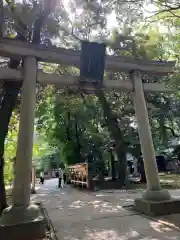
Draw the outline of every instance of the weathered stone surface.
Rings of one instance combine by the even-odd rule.
[[[41,186],[37,192],[39,194],[31,196],[34,200],[41,200],[44,206],[54,227],[57,239],[62,240],[108,240],[106,239],[115,240],[171,240],[169,239],[178,240],[179,238],[179,232],[173,228],[161,222],[144,217],[136,212],[123,209],[123,205],[131,204],[134,198],[139,198],[144,190],[124,191],[119,190],[92,192],[87,194],[67,186],[63,189],[56,189],[57,182],[56,178],[51,180],[45,181],[45,185]],[[171,191],[173,196],[180,196],[180,191]]]
[[[160,189],[156,191],[154,189],[153,191],[148,189],[142,194],[142,198],[148,201],[159,202],[167,201],[171,200],[171,196],[169,192],[165,189]]]
[[[180,199],[173,199],[166,201],[156,201],[158,202],[146,200],[142,198],[137,198],[139,199],[135,199],[135,204],[134,209],[139,212],[143,213],[149,216],[158,216],[170,214],[176,213],[180,213]]]
[[[36,204],[32,204],[27,207],[22,206],[16,207],[18,206],[12,206],[4,210],[0,219],[0,239],[7,240],[11,240],[15,239],[22,240],[26,239],[27,240],[34,240],[43,238],[45,234],[45,221],[42,213],[38,205]]]
[[[0,224],[0,239],[3,240],[35,240],[44,238],[45,234],[45,223],[44,219],[40,219],[36,220],[27,222],[23,222],[11,225],[12,224],[6,225],[4,225]]]
[[[60,229],[60,224],[57,233],[57,238],[60,240],[109,240],[107,239],[114,240],[171,240],[169,239],[178,240],[179,238],[179,233],[175,231],[170,228],[168,228],[162,224],[157,224],[157,222],[144,218],[141,216],[136,215],[132,216],[128,216],[117,218],[113,217],[107,218],[102,218],[102,219],[83,222],[73,225],[67,224],[66,227]]]

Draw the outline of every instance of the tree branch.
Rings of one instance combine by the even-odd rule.
[[[155,11],[151,14],[154,14],[146,19],[151,18],[157,16],[160,14],[164,13],[168,13],[168,12],[173,15],[168,17],[170,17],[175,16],[173,17],[180,18],[180,16],[175,14],[174,11],[180,10],[180,4],[174,5],[173,6],[168,4],[166,0],[164,3],[160,3],[160,7],[164,8],[164,9],[157,11]]]
[[[28,28],[26,24],[22,22],[22,21],[18,15],[16,13],[16,7],[11,0],[5,0],[13,16],[14,22],[17,29],[17,32],[25,37],[28,35]]]
[[[45,7],[43,11],[41,12],[39,16],[35,21],[34,25],[33,36],[32,43],[37,44],[39,44],[41,39],[41,28],[42,28],[45,21],[51,12],[52,11],[52,7],[51,4],[52,0],[47,0],[45,3]]]
[[[164,128],[170,130],[173,137],[180,137],[180,135],[179,135],[176,133],[175,133],[174,129],[168,126],[165,126],[164,124]]]

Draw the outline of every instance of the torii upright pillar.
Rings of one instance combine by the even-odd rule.
[[[138,71],[134,71],[132,74],[132,78],[134,87],[133,98],[137,120],[138,126],[139,135],[145,170],[147,182],[147,191],[143,194],[142,198],[135,200],[135,206],[138,211],[145,213],[149,215],[160,215],[169,212],[167,211],[173,212],[177,211],[177,206],[180,206],[180,202],[172,199],[169,192],[166,190],[161,188],[157,165],[151,132],[150,127],[148,113],[144,94],[143,85],[141,77],[141,73]],[[165,206],[166,203],[167,210]],[[160,204],[163,202],[164,204]]]
[[[15,173],[15,177],[12,196],[12,206],[11,206],[3,211],[2,216],[0,223],[0,239],[4,239],[8,240],[13,239],[39,239],[44,233],[44,220],[37,205],[30,204],[31,175],[32,165],[33,138],[34,128],[34,123],[36,103],[36,88],[37,66],[37,62],[35,57],[26,57],[24,60],[24,79],[22,89],[22,96],[20,110],[20,115],[19,132],[17,148],[16,156]]]

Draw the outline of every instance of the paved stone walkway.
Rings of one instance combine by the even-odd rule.
[[[178,227],[163,218],[160,218],[156,221],[142,216],[122,206],[132,204],[134,198],[141,194],[130,191],[128,192],[118,190],[114,191],[102,191],[94,193],[85,193],[67,186],[61,190],[57,189],[57,179],[52,179],[46,181],[44,186],[37,190],[37,195],[32,196],[32,200],[42,201],[44,206],[47,210],[49,216],[56,231],[57,239],[62,240],[119,240],[175,240],[180,239],[180,233]],[[180,191],[174,191],[173,195],[177,197],[180,195]],[[179,221],[180,223],[180,216]]]

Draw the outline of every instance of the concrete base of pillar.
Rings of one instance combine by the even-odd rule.
[[[30,205],[29,207],[19,206],[21,207],[13,206],[8,208],[3,211],[0,221],[0,239],[4,239],[9,240],[15,239],[24,240],[24,239],[29,240],[33,240],[40,239],[44,238],[45,234],[45,221],[42,215],[38,206],[36,205]]]
[[[163,189],[158,189],[160,190],[146,190],[142,196],[143,199],[146,200],[158,202],[158,201],[162,202],[160,201],[166,201],[171,200],[171,196],[169,192],[167,190]]]
[[[142,198],[138,198],[140,199],[135,199],[135,202],[134,209],[139,212],[147,215],[153,217],[158,216],[171,214],[176,213],[180,213],[180,199],[173,199],[166,201],[159,202],[161,201],[155,202],[146,200]]]

